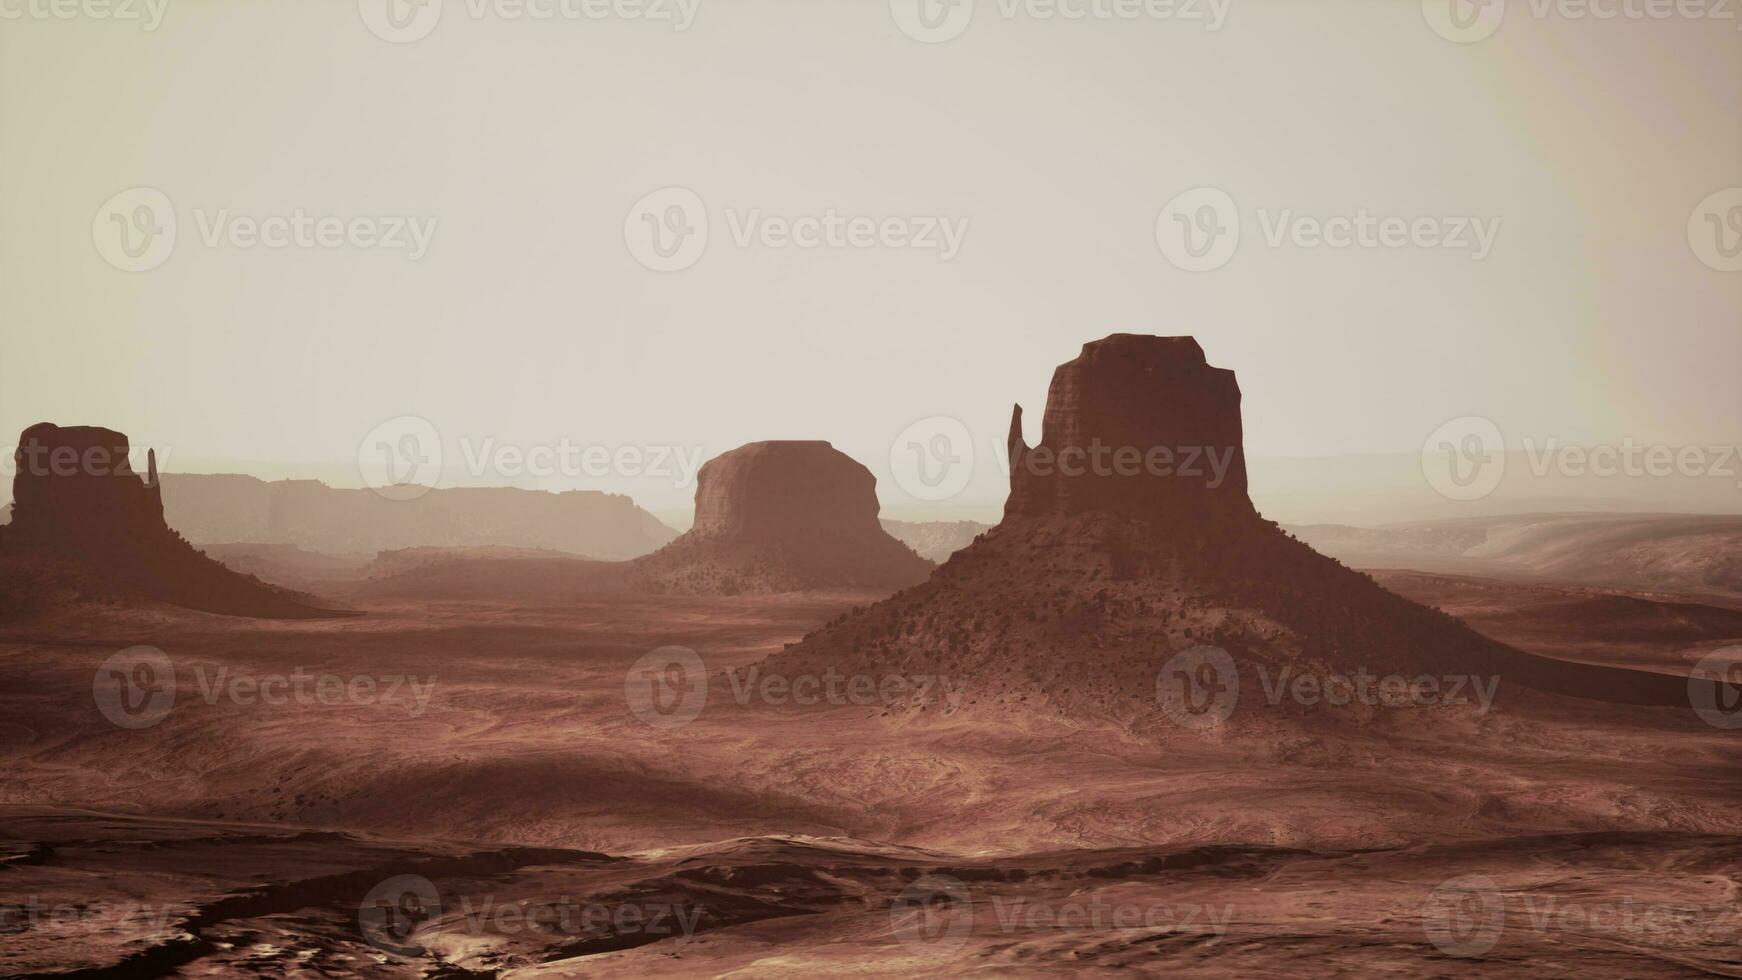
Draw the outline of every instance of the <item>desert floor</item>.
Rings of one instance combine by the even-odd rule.
[[[727,677],[871,596],[617,598],[556,604],[404,601],[368,603],[361,618],[292,622],[247,621],[160,608],[87,607],[0,630],[0,749],[7,761],[0,818],[0,973],[89,969],[128,975],[274,974],[585,975],[977,972],[1038,975],[1124,967],[1178,975],[1319,973],[1742,976],[1742,780],[1737,780],[1737,736],[1684,711],[1614,707],[1558,698],[1346,712],[1251,705],[1238,737],[1120,719],[1001,716],[974,702],[974,678],[942,679],[924,708],[879,698],[798,707]],[[1736,610],[1664,597],[1382,572],[1386,586],[1459,615],[1494,637],[1546,655],[1668,672],[1742,636]],[[96,708],[92,680],[107,657],[142,643],[165,651],[176,667],[174,708],[151,727],[122,729]],[[685,725],[635,710],[625,677],[651,649],[690,647],[714,676],[699,714]],[[276,678],[336,676],[343,696],[265,699]]]

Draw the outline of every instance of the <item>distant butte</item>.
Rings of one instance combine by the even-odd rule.
[[[886,533],[880,524],[874,476],[867,468],[823,441],[767,441],[748,444],[708,461],[699,471],[693,529],[657,552],[628,564],[630,586],[643,591],[700,594],[764,593],[902,588],[924,580],[935,566]]]

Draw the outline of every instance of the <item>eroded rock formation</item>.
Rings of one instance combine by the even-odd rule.
[[[143,482],[130,466],[130,443],[124,434],[101,427],[64,427],[42,422],[23,431],[16,454],[11,520],[0,537],[0,550],[13,574],[25,577],[44,574],[50,568],[63,575],[68,568],[107,594],[149,598],[204,611],[261,617],[290,617],[322,614],[301,597],[232,571],[193,548],[165,522],[154,452],[149,453],[148,477]]]
[[[935,566],[886,533],[879,523],[875,479],[868,469],[823,441],[770,441],[749,444],[710,460],[699,470],[695,522],[691,530],[658,552],[630,564],[630,582],[651,591],[709,594],[759,593],[856,589],[895,589],[921,582]]]
[[[1256,518],[1247,494],[1239,386],[1232,371],[1208,366],[1201,346],[1192,338],[1118,334],[1085,345],[1077,358],[1058,367],[1051,381],[1040,443],[1031,449],[1023,442],[1020,405],[1014,411],[1009,442],[1012,477],[1005,515],[1016,518],[1071,515],[1097,510],[1136,516],[1167,516],[1177,519]]]
[[[1011,428],[1012,486],[1003,521],[954,555],[924,583],[828,625],[765,662],[766,673],[925,674],[953,678],[965,693],[965,710],[1113,718],[1167,732],[1156,694],[1161,669],[1176,654],[1212,645],[1238,666],[1216,683],[1239,687],[1242,712],[1230,724],[1265,725],[1290,716],[1321,718],[1298,703],[1267,701],[1263,678],[1306,675],[1494,678],[1535,690],[1624,703],[1686,706],[1685,680],[1546,660],[1489,641],[1449,616],[1410,602],[1299,542],[1256,513],[1249,500],[1241,443],[1240,392],[1232,372],[1211,367],[1192,338],[1117,335],[1092,343],[1054,374],[1040,443],[1031,449],[1023,441],[1019,406]],[[1371,717],[1374,705],[1361,702],[1329,713],[1344,718]],[[910,710],[959,710],[934,704]]]

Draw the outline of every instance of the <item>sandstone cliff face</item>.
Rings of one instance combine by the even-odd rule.
[[[99,427],[62,427],[42,422],[23,431],[16,454],[11,521],[0,538],[0,557],[6,559],[3,578],[25,580],[45,574],[75,577],[95,584],[102,593],[144,597],[206,611],[248,616],[289,617],[322,614],[301,597],[234,572],[198,552],[165,523],[153,452],[146,481],[131,469],[127,436]],[[9,605],[16,605],[29,582],[0,583]]]
[[[1096,510],[1184,520],[1212,517],[1255,518],[1249,499],[1240,408],[1241,393],[1233,372],[1209,366],[1195,338],[1117,334],[1085,345],[1080,356],[1056,369],[1050,386],[1040,445],[1030,448],[1022,442],[1020,405],[1015,410],[1010,438],[1011,492],[1006,507],[1007,519],[1078,514]]]
[[[896,589],[922,581],[934,566],[882,530],[873,474],[863,466],[823,441],[779,441],[748,444],[709,461],[699,470],[694,527],[662,550],[630,564],[629,577],[632,587],[659,592],[722,594],[861,589]]]
[[[694,531],[707,535],[766,541],[832,532],[863,536],[879,529],[875,479],[868,469],[823,441],[770,441],[749,444],[709,460],[699,472]]]
[[[13,509],[8,537],[12,542],[90,553],[108,550],[136,537],[168,534],[162,513],[161,492],[156,477],[154,452],[149,479],[143,483],[130,467],[130,443],[124,434],[100,427],[61,427],[41,422],[24,430],[14,456]]]
[[[1249,502],[1241,448],[1240,391],[1231,372],[1210,367],[1192,339],[1116,335],[1091,344],[1054,374],[1040,445],[1023,444],[1019,411],[1012,429],[1012,492],[1002,522],[953,555],[929,580],[820,629],[766,662],[766,672],[793,676],[832,669],[851,674],[923,673],[951,678],[965,693],[962,710],[1113,719],[1154,734],[1178,730],[1156,701],[1158,671],[1176,654],[1208,644],[1226,650],[1235,665],[1242,709],[1228,724],[1264,727],[1295,716],[1310,722],[1371,719],[1370,704],[1327,714],[1267,701],[1260,678],[1302,674],[1499,677],[1507,685],[1621,703],[1686,706],[1686,680],[1544,660],[1488,640],[1450,617],[1402,598],[1293,539],[1257,514]],[[1064,472],[1062,456],[1091,468],[1097,445],[1109,461],[1120,448],[1173,450],[1173,467]],[[1219,453],[1222,476],[1180,471],[1180,449]],[[935,704],[907,710],[957,710]]]

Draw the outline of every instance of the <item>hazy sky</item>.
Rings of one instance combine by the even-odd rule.
[[[878,471],[886,509],[915,505],[889,477],[891,444],[916,419],[960,419],[981,453],[1002,442],[1012,401],[1027,406],[1034,440],[1051,370],[1088,340],[1116,331],[1197,335],[1215,363],[1239,371],[1250,453],[1263,457],[1412,452],[1446,419],[1481,414],[1506,433],[1575,442],[1731,443],[1742,440],[1742,275],[1703,262],[1688,228],[1702,200],[1742,183],[1742,24],[1735,19],[1596,19],[1513,0],[1493,37],[1456,44],[1414,0],[1232,0],[1215,30],[1208,0],[1175,17],[1044,19],[1048,5],[982,0],[959,37],[923,44],[902,0],[707,0],[668,19],[524,16],[520,5],[448,0],[427,36],[401,44],[374,0],[167,0],[158,23],[43,16],[47,0],[0,0],[0,432],[43,420],[117,427],[185,465],[342,479],[373,426],[401,415],[429,420],[452,466],[486,446],[686,446],[710,455],[759,438],[825,438]],[[1238,250],[1219,269],[1185,272],[1158,245],[1158,217],[1177,194],[1206,186],[1227,193],[1242,229]],[[1447,245],[1337,249],[1266,238],[1280,220],[1430,218]],[[631,248],[643,196],[673,186],[696,198],[654,197],[656,223],[698,199],[708,222],[705,252],[682,271],[653,272]],[[161,193],[176,222],[173,250],[162,256],[117,254],[112,196],[141,186]],[[785,245],[783,221],[875,218],[869,246]],[[689,488],[584,475],[481,481],[632,489],[655,510],[682,508]],[[299,214],[328,221],[329,243],[250,244],[249,225]],[[415,219],[428,244],[382,247],[357,218]],[[951,506],[1001,501],[1002,480],[989,459]],[[137,195],[117,205],[124,223],[139,216]]]

